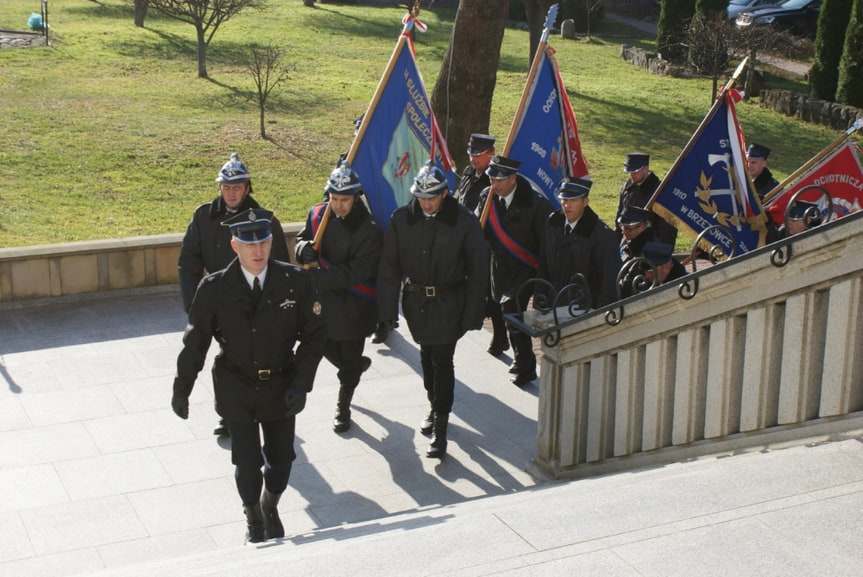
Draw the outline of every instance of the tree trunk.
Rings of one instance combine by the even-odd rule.
[[[461,0],[457,12],[450,43],[444,56],[439,75],[432,93],[432,106],[444,136],[457,163],[464,166],[463,152],[466,148],[470,134],[474,132],[488,133],[492,99],[495,87],[501,45],[508,13],[508,0]],[[497,135],[499,143],[505,135]]]
[[[198,78],[208,78],[206,63],[206,51],[207,45],[205,39],[205,30],[200,26],[196,26],[197,38],[197,50],[198,72]]]
[[[134,23],[136,27],[144,27],[149,3],[149,0],[134,0]]]

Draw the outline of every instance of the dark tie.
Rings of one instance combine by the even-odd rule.
[[[499,207],[499,212],[501,216],[504,216],[507,210],[507,206],[506,201],[502,196],[499,200],[500,208]]]
[[[262,289],[261,287],[259,278],[255,276],[252,291],[252,298],[254,303],[257,304],[259,301],[262,293]]]
[[[569,235],[572,231],[572,227],[568,222],[565,227],[564,237],[565,235],[565,237]]]

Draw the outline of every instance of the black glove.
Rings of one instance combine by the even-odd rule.
[[[316,262],[318,259],[318,254],[316,250],[312,247],[312,243],[306,243],[299,251],[298,259],[301,264],[308,264]]]
[[[284,396],[284,400],[286,407],[285,417],[292,417],[300,413],[305,408],[307,392],[306,391],[296,387],[286,389]]]
[[[171,406],[175,414],[182,419],[188,419],[189,413],[189,404],[188,397],[183,396],[175,393],[172,397]]]

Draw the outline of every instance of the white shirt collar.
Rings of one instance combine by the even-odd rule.
[[[254,284],[255,275],[254,275],[241,266],[241,270],[246,281],[249,287],[252,288]],[[266,266],[258,276],[260,284],[263,288],[266,277],[268,266]]]

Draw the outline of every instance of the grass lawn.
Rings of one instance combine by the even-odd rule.
[[[134,27],[131,2],[124,0],[66,0],[49,4],[52,47],[0,50],[0,248],[183,231],[195,207],[218,194],[215,175],[234,150],[252,171],[256,198],[285,222],[303,220],[309,207],[320,199],[324,183],[339,154],[350,147],[354,119],[365,111],[401,29],[402,7],[371,5],[302,4],[301,0],[268,0],[265,11],[242,13],[220,27],[208,49],[208,79],[197,79],[194,28],[149,11],[145,28]],[[662,178],[710,107],[711,83],[708,79],[681,80],[654,76],[623,61],[618,54],[622,42],[652,49],[651,39],[620,36],[637,32],[615,25],[589,39],[551,39],[578,122],[583,151],[595,182],[590,204],[610,224],[616,205],[625,153],[635,150],[651,153],[653,170]],[[773,148],[771,167],[778,178],[787,176],[837,136],[835,132],[760,109],[753,101],[738,105],[738,117],[746,138]],[[508,28],[504,38],[491,119],[491,131],[502,142],[507,135],[528,71],[527,32]],[[269,140],[260,139],[253,83],[243,67],[242,49],[253,41],[285,48],[284,62],[291,67],[288,81],[272,92],[266,113]],[[420,13],[429,32],[417,35],[418,62],[429,92],[434,85],[452,28],[455,11],[433,8]],[[37,0],[3,0],[0,28],[23,30],[31,12],[39,12]],[[464,143],[449,143],[459,169],[466,164]]]

